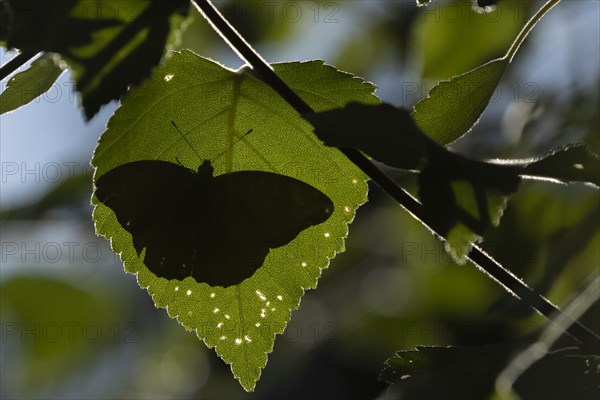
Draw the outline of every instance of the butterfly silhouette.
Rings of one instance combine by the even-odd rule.
[[[262,266],[269,251],[287,244],[309,227],[325,222],[333,214],[334,207],[330,198],[316,188],[295,178],[264,171],[239,171],[213,176],[214,170],[209,160],[205,160],[196,171],[170,162],[155,160],[146,160],[127,163],[114,168],[97,179],[95,193],[99,201],[113,210],[121,226],[130,233],[138,256],[145,250],[144,261],[146,267],[158,277],[180,280],[190,277],[213,286],[226,287],[240,283]]]

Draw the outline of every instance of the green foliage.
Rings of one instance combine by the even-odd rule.
[[[350,104],[344,108],[305,116],[315,127],[315,133],[328,145],[340,148],[355,148],[392,167],[421,171],[418,178],[418,196],[424,207],[426,223],[447,240],[446,249],[458,263],[463,263],[473,244],[481,239],[487,228],[498,225],[509,195],[517,190],[522,176],[534,179],[549,179],[560,182],[585,182],[599,186],[600,174],[600,159],[589,151],[585,145],[573,145],[555,149],[542,156],[526,160],[496,160],[492,163],[474,160],[448,150],[431,139],[419,129],[407,111],[386,104],[374,105]]]
[[[429,136],[440,143],[447,144],[456,140],[468,132],[478,121],[481,115],[487,106],[508,64],[506,59],[497,59],[451,79],[447,81],[442,81],[429,92],[428,97],[415,105],[413,117],[419,127]]]
[[[49,90],[62,72],[62,68],[55,63],[53,56],[49,54],[45,54],[34,61],[28,69],[12,77],[8,82],[6,88],[0,95],[0,114],[14,110],[28,103]]]
[[[196,330],[198,336],[232,367],[233,373],[247,390],[252,390],[266,362],[266,354],[272,351],[276,333],[281,333],[306,289],[315,287],[322,270],[336,253],[343,250],[348,224],[353,218],[355,208],[366,200],[365,176],[334,149],[325,148],[311,136],[310,126],[265,85],[244,71],[233,72],[188,51],[173,55],[145,84],[132,92],[111,120],[96,149],[92,163],[96,168],[96,179],[117,166],[137,160],[166,160],[196,169],[203,158],[212,160],[216,176],[230,172],[249,170],[276,172],[304,181],[328,195],[336,205],[333,215],[324,223],[304,231],[288,245],[272,250],[262,267],[250,278],[226,289],[197,283],[191,277],[181,281],[158,278],[147,269],[133,247],[130,234],[121,227],[112,211],[96,201],[94,216],[98,233],[111,239],[114,250],[122,256],[126,271],[137,274],[138,283],[152,295],[157,307],[168,307],[169,314],[189,330]],[[275,64],[276,71],[314,108],[324,111],[351,101],[376,102],[371,85],[319,62]],[[182,135],[173,128],[171,120],[181,128]]]
[[[489,60],[502,56],[518,33],[526,18],[531,5],[527,2],[515,1],[507,1],[499,3],[495,10],[488,13],[477,12],[474,8],[474,0],[454,0],[444,2],[438,1],[421,10],[422,16],[414,30],[419,51],[415,56],[422,60],[422,67],[421,74],[423,78],[432,79],[448,79],[454,76],[473,69]]]
[[[60,53],[73,71],[85,113],[88,119],[94,116],[101,106],[124,95],[129,85],[138,84],[148,77],[151,70],[161,59],[169,39],[174,37],[176,28],[181,22],[188,5],[188,0],[165,1],[135,0],[124,3],[113,0],[80,0],[76,1],[62,0],[5,0],[10,11],[6,23],[8,46],[29,52],[53,52]]]
[[[2,344],[22,353],[19,361],[11,366],[10,371],[3,371],[3,379],[24,379],[13,383],[21,389],[21,395],[32,396],[47,385],[55,382],[55,376],[67,375],[93,360],[96,343],[104,349],[109,347],[113,338],[109,335],[102,335],[101,329],[110,325],[115,315],[115,309],[124,310],[128,308],[119,303],[120,298],[119,294],[107,299],[85,289],[59,280],[40,277],[18,277],[3,282],[0,286],[0,309],[2,317]]]

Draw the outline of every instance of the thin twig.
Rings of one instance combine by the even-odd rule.
[[[258,78],[271,87],[299,113],[304,114],[314,113],[313,109],[305,102],[278,76],[272,68],[240,35],[208,0],[191,0],[213,27],[232,48],[254,71]],[[510,272],[499,264],[477,246],[473,246],[468,258],[472,262],[509,291],[541,314],[550,319],[556,314],[561,314],[560,310],[548,300],[535,292]],[[345,156],[356,165],[379,186],[393,198],[405,209],[416,218],[425,224],[431,231],[436,232],[427,223],[427,217],[422,205],[413,197],[358,151],[353,149],[340,149]],[[600,343],[600,337],[578,322],[574,321],[572,325],[568,328],[567,333],[579,342],[590,346],[594,343]]]
[[[530,18],[511,45],[504,58],[511,62],[519,48],[535,25],[540,21],[542,17],[562,0],[549,0]]]
[[[10,60],[0,67],[0,80],[4,79],[30,60],[38,54],[34,52],[21,52]]]

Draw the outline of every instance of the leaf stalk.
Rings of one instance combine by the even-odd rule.
[[[511,62],[521,45],[530,32],[534,27],[541,19],[548,12],[562,0],[549,0],[531,17],[523,28],[519,33],[516,38],[511,45],[504,58],[510,62]]]

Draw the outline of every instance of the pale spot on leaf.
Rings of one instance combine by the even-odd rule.
[[[255,292],[259,298],[260,300],[265,301],[267,299],[265,295],[259,290],[256,290]]]

